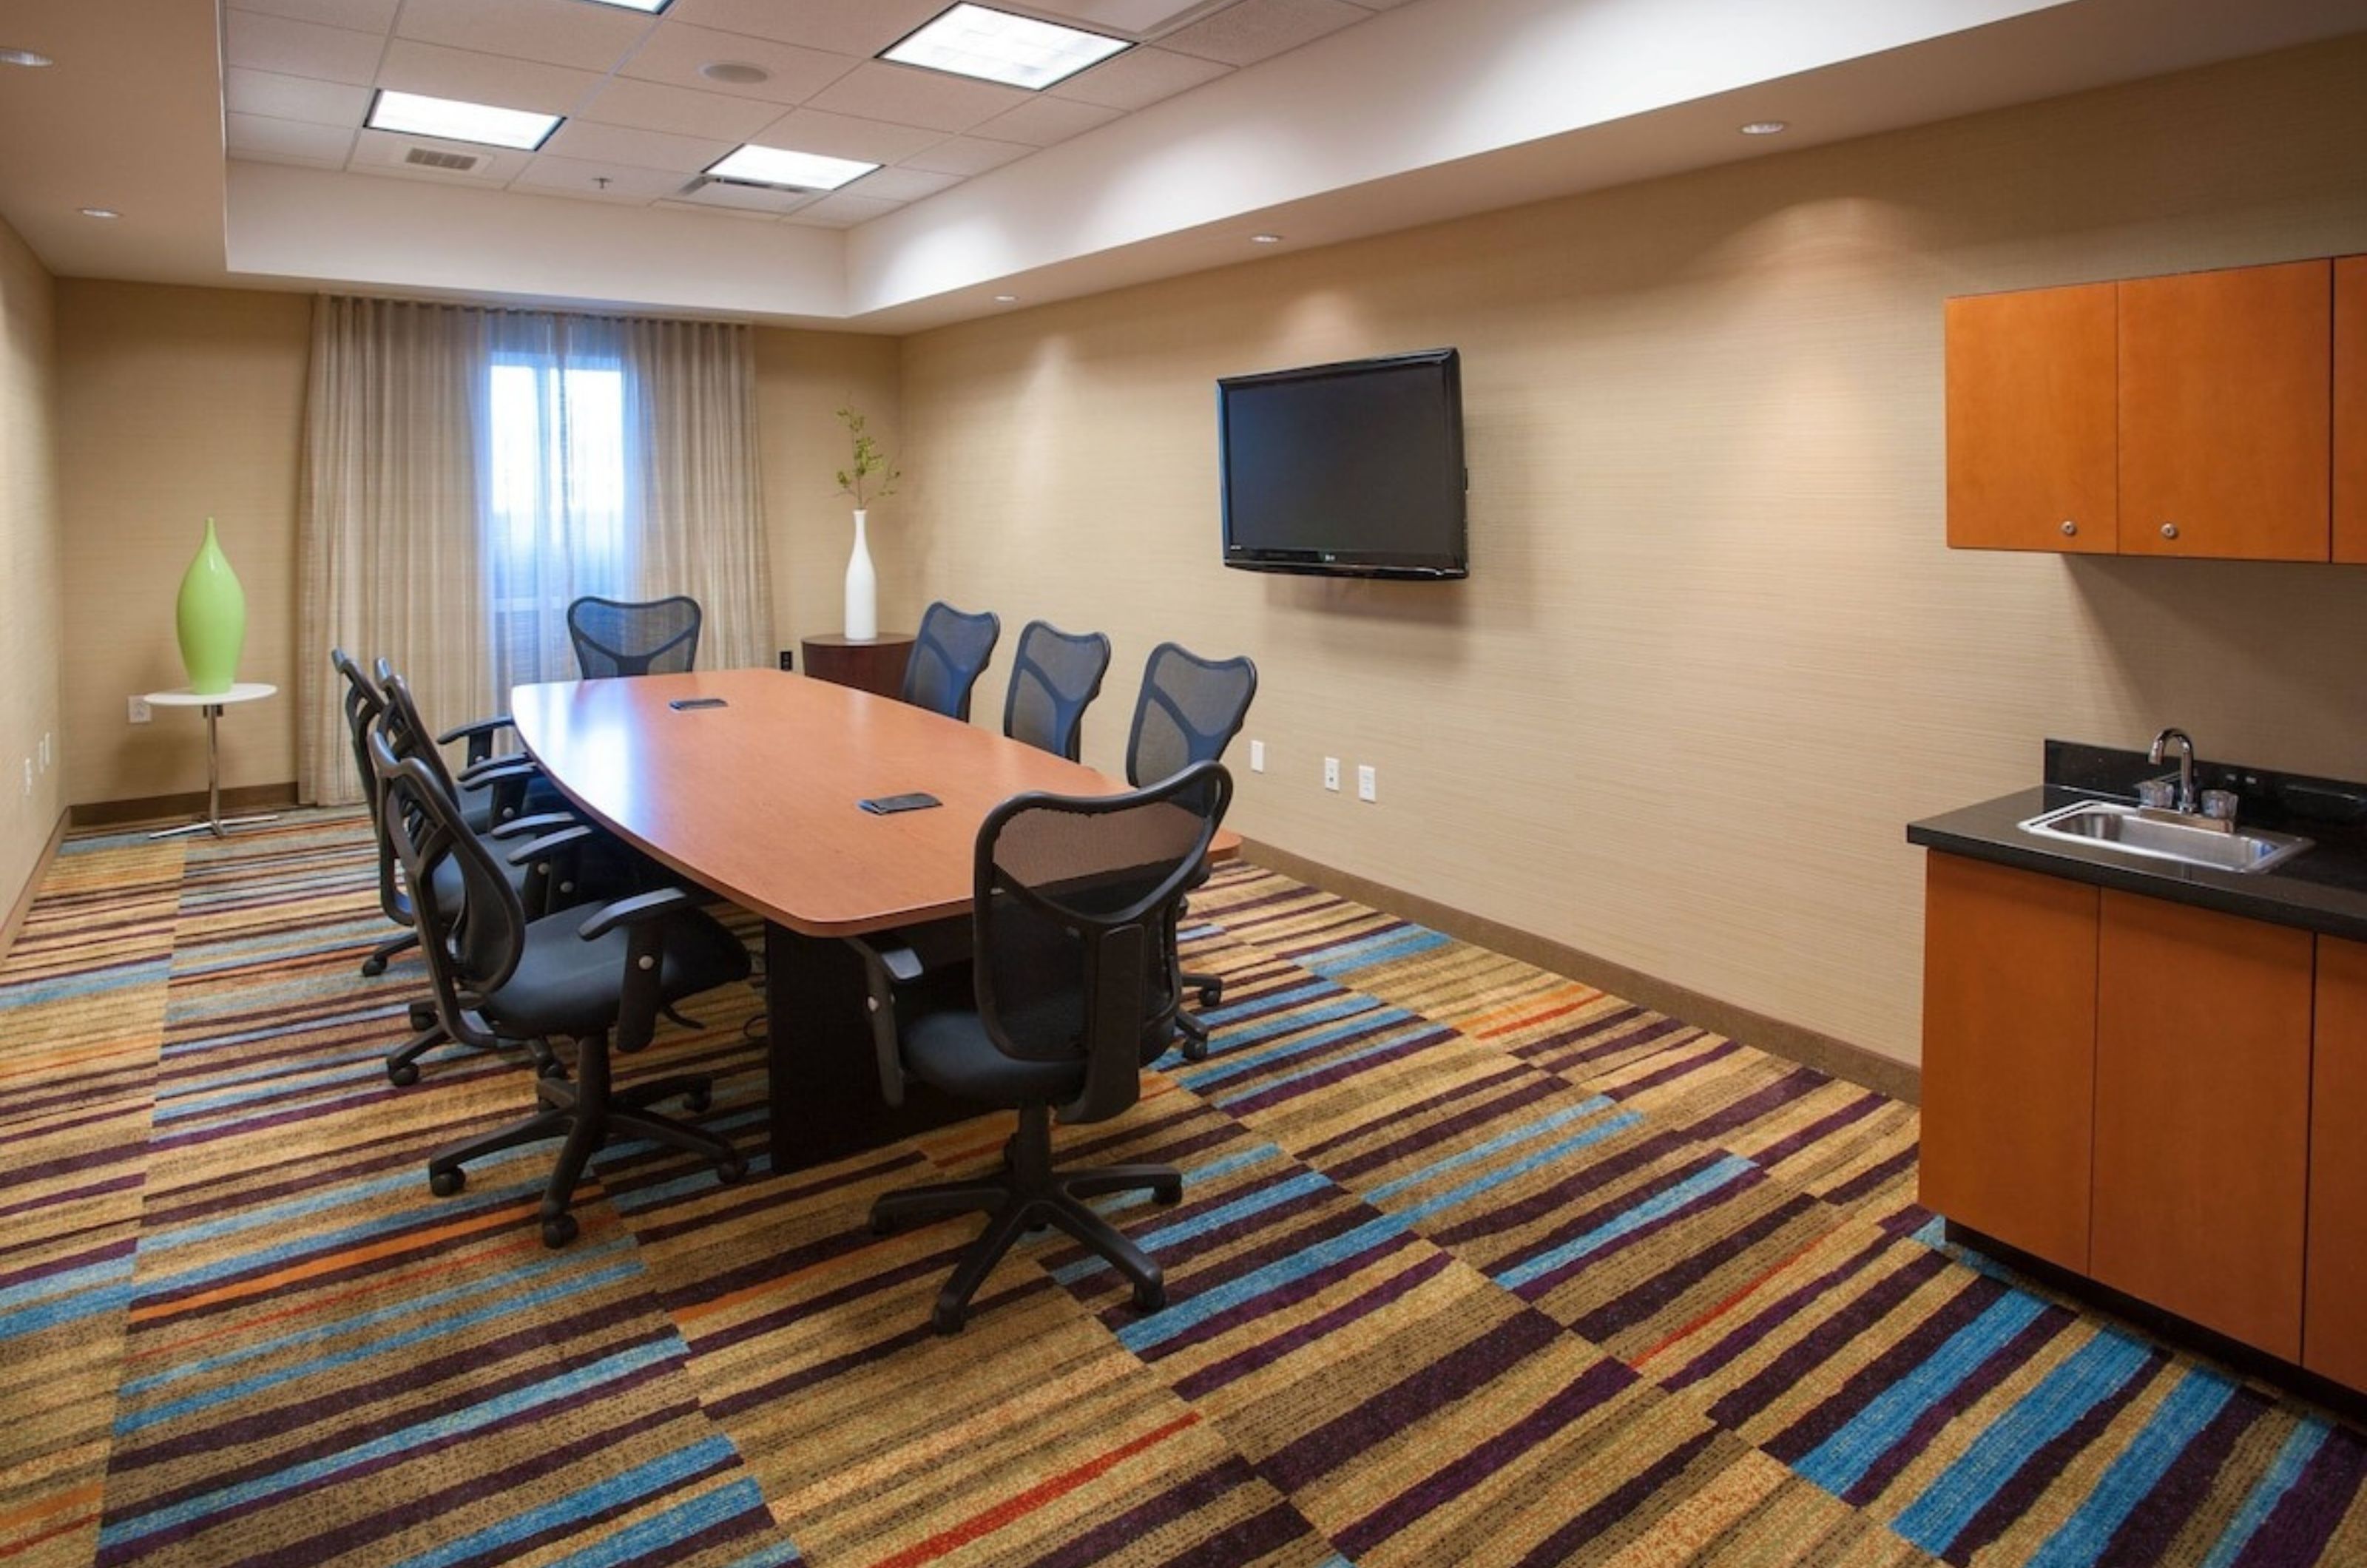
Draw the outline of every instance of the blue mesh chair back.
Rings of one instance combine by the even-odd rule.
[[[1039,619],[1024,627],[1016,647],[1003,721],[1004,735],[1074,761],[1080,757],[1083,713],[1099,694],[1113,654],[1108,637],[1101,633],[1069,634]]]
[[[1222,660],[1207,660],[1170,641],[1155,648],[1147,661],[1129,740],[1126,773],[1138,788],[1165,779],[1195,763],[1217,761],[1242,726],[1256,692],[1258,671],[1247,656]]]
[[[568,606],[567,623],[583,676],[587,679],[690,671],[694,667],[703,615],[697,600],[678,595],[648,602],[622,602],[594,596],[580,597]]]
[[[969,716],[972,691],[990,660],[1000,633],[1000,619],[993,612],[965,613],[943,602],[934,602],[923,615],[905,671],[901,695],[904,702],[967,722]]]

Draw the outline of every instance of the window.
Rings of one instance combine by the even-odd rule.
[[[635,575],[633,542],[628,525],[624,372],[620,365],[544,356],[500,355],[491,367],[488,390],[489,464],[485,544],[496,664],[503,684],[572,677],[575,671],[563,624],[566,605],[583,593],[624,596]]]

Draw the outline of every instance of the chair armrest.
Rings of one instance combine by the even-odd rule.
[[[505,840],[526,835],[551,833],[570,827],[583,826],[572,814],[562,812],[545,812],[527,817],[511,818],[487,829],[483,836],[497,840]]]
[[[437,737],[438,745],[448,745],[462,739],[468,740],[467,761],[471,766],[490,757],[494,738],[504,729],[515,728],[511,716],[500,715],[459,726]]]
[[[542,773],[539,766],[527,757],[504,756],[473,760],[464,766],[456,776],[456,782],[463,785],[495,784],[514,778],[530,781]]]
[[[595,839],[597,835],[591,827],[578,823],[535,839],[509,853],[508,860],[512,865],[524,866],[538,859],[546,858],[563,849]]]
[[[629,897],[601,907],[579,929],[579,936],[585,941],[594,941],[620,927],[641,927],[697,907],[698,900],[683,888],[668,887]]]
[[[907,1079],[903,1069],[895,1002],[896,987],[918,981],[925,972],[923,964],[914,948],[894,941],[877,942],[858,936],[843,939],[864,961],[866,978],[866,1001],[882,1098],[893,1109],[905,1103]]]

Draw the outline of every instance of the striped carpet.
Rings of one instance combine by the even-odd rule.
[[[1172,1304],[1141,1316],[1111,1270],[1049,1233],[999,1268],[958,1339],[926,1332],[927,1305],[975,1221],[873,1238],[863,1220],[876,1192],[991,1164],[1006,1130],[989,1119],[785,1179],[764,1173],[753,994],[707,998],[650,1064],[718,1075],[716,1117],[752,1156],[758,1179],[727,1190],[681,1158],[628,1146],[602,1158],[576,1245],[548,1253],[529,1220],[549,1145],[481,1167],[460,1196],[432,1198],[421,1168],[431,1145],[522,1112],[527,1081],[506,1063],[453,1051],[401,1090],[379,1068],[421,978],[415,956],[367,981],[356,960],[381,932],[359,818],[306,813],[229,844],[79,839],[55,863],[0,987],[0,1563],[221,1563],[1136,1564],[1954,1563],[2367,1563],[2367,1438],[2314,1410],[1946,1249],[1916,1203],[1912,1108],[1246,865],[1195,894],[1191,961],[1229,976],[1210,1060],[1166,1063],[1123,1122],[1061,1134],[1064,1157],[1169,1159],[1187,1172],[1180,1208],[1117,1201],[1112,1215],[1164,1263]]]

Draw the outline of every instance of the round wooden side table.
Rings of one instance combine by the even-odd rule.
[[[851,639],[841,634],[823,634],[800,640],[806,673],[813,678],[892,698],[900,697],[906,667],[915,641],[915,633],[886,631],[869,639]]]

